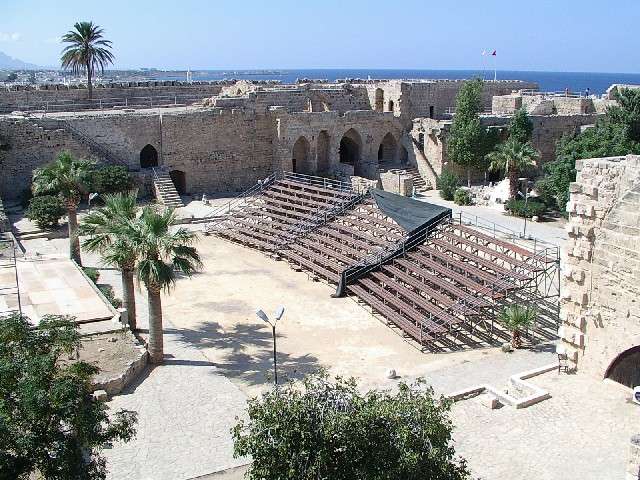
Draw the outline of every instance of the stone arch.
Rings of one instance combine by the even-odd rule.
[[[404,165],[408,164],[409,159],[408,158],[408,152],[406,148],[402,145],[400,147],[400,162],[403,166]]]
[[[152,145],[148,144],[144,146],[140,152],[140,168],[150,168],[158,166],[158,153],[156,149]]]
[[[630,388],[640,385],[640,344],[624,351],[615,357],[615,358],[608,367],[605,373],[605,377]]]
[[[394,112],[394,104],[393,100],[389,100],[388,105],[388,111],[390,112]]]
[[[360,134],[355,129],[351,128],[343,135],[340,141],[339,154],[340,162],[354,165],[360,161],[362,150],[362,140]]]
[[[316,166],[318,174],[324,174],[328,173],[329,169],[330,136],[326,130],[321,130],[317,138],[317,146],[316,151],[317,159]]]
[[[378,154],[377,158],[379,163],[392,163],[396,161],[398,154],[398,143],[393,135],[390,132],[385,135],[380,144],[378,150]]]
[[[292,171],[298,173],[309,174],[313,174],[309,159],[310,146],[306,136],[300,136],[293,146],[292,153]]]
[[[186,175],[184,171],[178,170],[171,170],[169,173],[170,177],[173,182],[178,194],[183,195],[187,193]]]
[[[383,112],[384,110],[384,90],[381,88],[376,88],[374,98],[374,110],[379,112]]]

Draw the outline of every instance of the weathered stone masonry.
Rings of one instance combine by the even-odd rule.
[[[580,369],[602,378],[606,376],[620,354],[640,344],[640,156],[627,156],[597,159],[579,160],[576,165],[578,173],[576,182],[571,185],[571,194],[567,209],[570,215],[562,284],[562,298],[561,317],[563,324],[559,333],[571,361]]]

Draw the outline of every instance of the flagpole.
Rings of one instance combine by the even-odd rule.
[[[495,51],[494,52],[494,82],[497,81],[497,65],[496,67],[497,59],[497,55]]]

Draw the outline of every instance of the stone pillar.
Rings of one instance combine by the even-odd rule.
[[[640,480],[640,435],[635,435],[631,437],[629,450],[629,454],[627,463],[625,480]]]

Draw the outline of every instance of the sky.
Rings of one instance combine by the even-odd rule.
[[[596,0],[540,0],[533,2],[490,0],[195,0],[110,0],[101,2],[82,0],[0,0],[0,51],[24,61],[45,66],[58,66],[61,47],[60,38],[76,21],[91,20],[104,28],[106,38],[112,40],[116,68],[153,67],[163,69],[295,69],[318,68],[481,69],[486,59],[480,52],[497,50],[496,67],[500,70],[523,70],[640,73],[640,36],[636,35],[640,9],[640,0],[620,0],[612,4]]]

